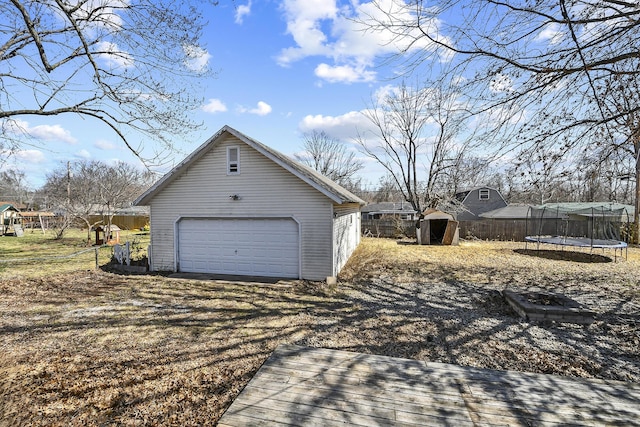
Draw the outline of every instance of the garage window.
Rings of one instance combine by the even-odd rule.
[[[490,196],[490,190],[488,189],[480,189],[479,192],[479,200],[489,200]]]
[[[233,175],[240,174],[239,155],[239,147],[227,147],[227,175]]]

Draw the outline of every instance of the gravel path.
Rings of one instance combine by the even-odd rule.
[[[640,287],[638,283],[638,252],[631,252],[628,260],[614,263],[600,255],[593,257],[586,253],[525,251],[521,243],[464,243],[459,247],[404,247],[401,252],[411,252],[408,262],[390,261],[398,243],[382,240],[376,249],[367,244],[368,253],[360,253],[348,267],[341,289],[347,302],[359,308],[348,315],[337,315],[331,319],[317,319],[322,326],[300,344],[479,367],[640,382]],[[562,293],[596,313],[596,320],[590,325],[528,322],[521,318],[508,306],[501,293],[506,287],[517,292],[534,291]]]

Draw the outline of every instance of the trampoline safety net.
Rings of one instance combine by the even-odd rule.
[[[627,247],[624,242],[628,240],[630,222],[627,211],[623,208],[613,209],[607,206],[574,208],[559,206],[543,206],[531,207],[528,212],[526,224],[526,240],[564,245],[594,247]]]

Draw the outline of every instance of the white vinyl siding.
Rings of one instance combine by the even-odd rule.
[[[332,201],[324,195],[235,137],[228,136],[225,140],[219,142],[198,160],[183,170],[181,175],[171,182],[151,200],[151,234],[153,249],[153,271],[173,271],[177,266],[174,231],[180,217],[290,217],[299,223],[300,255],[301,276],[310,280],[321,280],[333,274],[332,243]],[[242,166],[242,175],[227,176],[227,147],[238,147]],[[239,196],[234,201],[233,195]]]
[[[360,222],[361,218],[360,213],[360,206],[357,204],[348,204],[346,205],[334,205],[334,223],[333,227],[334,245],[333,275],[337,276],[339,272],[346,263],[352,253],[356,248],[360,242]]]

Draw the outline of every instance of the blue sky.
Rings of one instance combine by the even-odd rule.
[[[368,3],[335,2],[324,0],[293,0],[279,1],[242,0],[234,2],[222,2],[216,7],[207,9],[206,19],[208,23],[203,35],[201,60],[216,72],[216,77],[207,80],[204,86],[204,104],[192,114],[206,125],[188,138],[173,141],[178,151],[169,158],[169,164],[178,162],[223,126],[228,125],[290,156],[301,150],[303,133],[313,129],[324,130],[356,149],[352,141],[358,131],[371,125],[360,112],[369,104],[375,93],[397,82],[388,79],[393,76],[393,69],[380,66],[382,57],[393,52],[381,34],[363,34],[351,18],[356,17],[369,7]],[[50,117],[20,117],[22,126],[32,138],[4,166],[26,171],[30,186],[36,188],[43,184],[47,173],[70,159],[96,159],[108,162],[122,160],[133,163],[138,162],[117,137],[100,123],[70,115]],[[366,159],[362,176],[366,182],[375,183],[382,174],[381,167]]]

